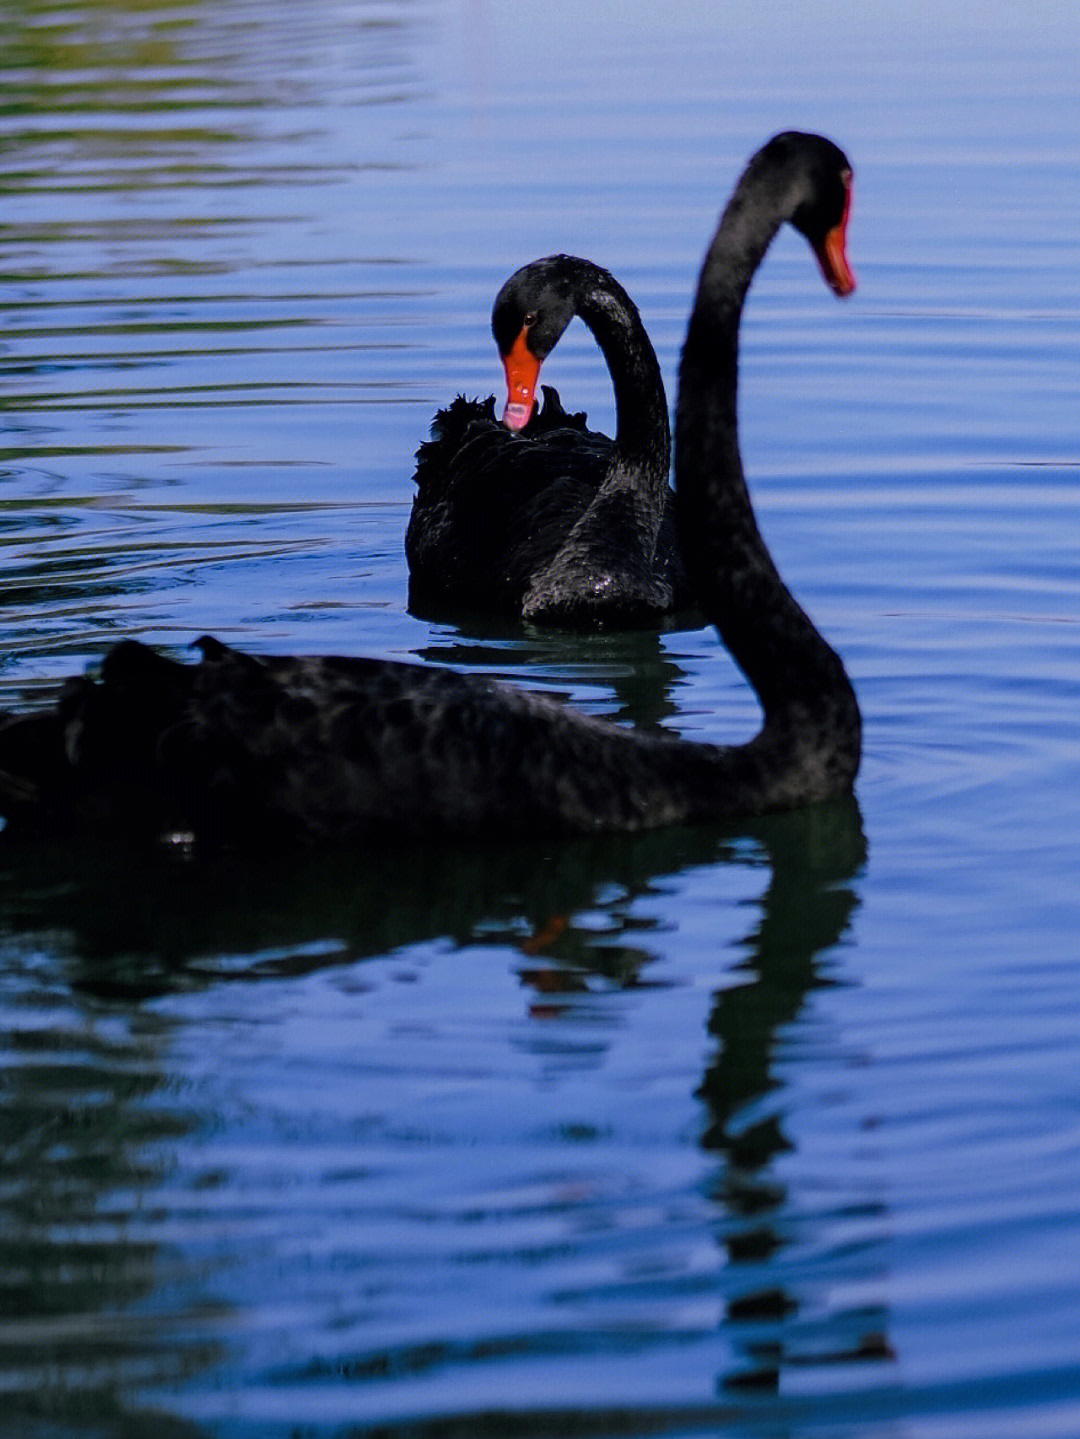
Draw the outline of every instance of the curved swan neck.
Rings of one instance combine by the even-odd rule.
[[[791,211],[773,185],[761,184],[767,178],[752,165],[738,184],[705,258],[681,360],[676,426],[675,469],[680,540],[690,581],[701,607],[757,693],[765,712],[767,733],[809,727],[815,719],[828,726],[858,727],[858,711],[853,691],[840,660],[784,585],[760,534],[745,481],[738,438],[737,393],[739,331],[744,299],[754,274],[776,232]]]
[[[595,270],[590,283],[581,286],[575,310],[594,336],[607,364],[613,385],[616,415],[615,451],[611,472],[620,471],[630,484],[644,476],[652,487],[666,488],[670,459],[670,436],[666,397],[660,367],[653,347],[636,307],[616,280],[605,272]]]

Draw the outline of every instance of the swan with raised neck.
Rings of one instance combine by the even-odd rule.
[[[764,710],[764,729],[750,745],[730,752],[736,765],[763,760],[761,808],[780,807],[790,796],[805,800],[835,792],[854,781],[861,753],[861,720],[855,693],[841,661],[782,582],[761,535],[747,489],[738,438],[737,403],[739,330],[744,300],[755,273],[780,226],[788,221],[808,239],[830,287],[842,297],[856,288],[844,246],[851,201],[852,169],[842,150],[821,136],[785,131],[755,154],[738,182],[703,262],[680,364],[675,446],[676,510],[683,560],[697,602],[754,688]]]
[[[727,746],[690,742],[665,734],[637,733],[481,676],[430,666],[340,657],[256,658],[204,637],[200,665],[183,664],[129,640],[107,654],[100,678],[71,681],[55,710],[0,723],[0,813],[68,828],[76,817],[98,826],[110,801],[116,823],[129,824],[133,806],[149,823],[218,836],[381,840],[388,834],[478,836],[646,829],[666,824],[747,816],[824,800],[850,792],[860,759],[860,712],[843,664],[783,584],[760,535],[747,492],[738,445],[736,403],[739,320],[749,282],[780,224],[790,222],[807,237],[838,295],[855,288],[844,250],[852,168],[839,148],[819,136],[790,133],[775,137],[749,162],[704,260],[681,363],[675,449],[679,531],[697,598],[762,700],[764,726],[750,743]]]

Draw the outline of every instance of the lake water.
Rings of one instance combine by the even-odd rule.
[[[719,741],[752,734],[757,705],[708,630],[593,637],[430,624],[408,616],[403,548],[414,451],[440,403],[497,388],[489,304],[509,271],[554,249],[582,253],[614,269],[641,307],[671,388],[696,269],[722,203],[748,153],[778,128],[820,128],[845,147],[857,170],[850,252],[860,291],[838,306],[796,235],[782,235],[758,277],[743,326],[742,447],[763,528],[784,575],[849,664],[866,718],[866,753],[856,801],[737,827],[558,845],[388,850],[206,866],[57,847],[0,848],[0,1431],[20,1436],[661,1435],[788,1439],[1074,1439],[1080,1431],[1080,489],[1077,15],[1073,5],[804,3],[513,5],[503,0],[179,0],[139,3],[1,3],[0,414],[0,704],[35,705],[120,636],[180,647],[205,629],[258,651],[350,652],[451,662],[552,690],[591,710]],[[568,403],[610,428],[608,379],[589,336],[575,325],[544,370]]]

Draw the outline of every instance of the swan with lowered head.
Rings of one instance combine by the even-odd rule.
[[[506,614],[537,623],[582,628],[643,627],[690,605],[675,536],[667,402],[660,367],[636,306],[613,276],[588,260],[555,254],[522,267],[501,288],[492,311],[492,329],[506,372],[508,397],[501,423],[495,419],[494,396],[483,402],[458,398],[434,418],[431,438],[417,450],[416,495],[404,543],[410,572],[409,608],[421,614]],[[616,407],[615,440],[587,429],[583,414],[567,415],[555,390],[543,385],[544,405],[537,410],[536,391],[541,366],[576,315],[590,328],[609,366]]]
[[[216,838],[382,839],[390,833],[427,837],[622,831],[756,814],[821,801],[850,791],[860,762],[860,713],[844,665],[785,587],[758,531],[744,479],[736,425],[738,334],[744,297],[772,238],[786,220],[807,237],[833,290],[843,296],[855,288],[845,249],[852,171],[842,151],[820,136],[789,132],[775,137],[754,156],[739,181],[705,256],[682,356],[676,426],[677,521],[684,560],[697,601],[759,695],[764,715],[761,731],[750,742],[726,747],[631,731],[492,680],[436,667],[343,657],[255,658],[204,638],[201,663],[184,665],[131,640],[120,643],[105,657],[100,678],[70,680],[54,711],[8,719],[0,728],[0,814],[63,827],[110,818]]]

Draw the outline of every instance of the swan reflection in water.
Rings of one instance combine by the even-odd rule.
[[[555,1037],[552,1027],[577,1029],[599,996],[623,989],[648,990],[658,959],[677,966],[678,935],[655,917],[655,895],[689,872],[709,872],[720,895],[727,865],[759,865],[768,876],[739,949],[735,984],[728,947],[717,951],[718,986],[700,1017],[713,1043],[695,1092],[704,1107],[700,1144],[718,1163],[707,1189],[713,1239],[727,1255],[716,1275],[724,1306],[720,1332],[730,1357],[716,1379],[719,1392],[775,1389],[784,1375],[817,1363],[882,1361],[891,1356],[887,1315],[879,1308],[835,1309],[826,1293],[837,1276],[866,1280],[873,1252],[829,1253],[838,1210],[869,1212],[866,1195],[834,1195],[818,1223],[819,1192],[802,1193],[791,1158],[800,1127],[777,1048],[815,989],[836,982],[836,954],[857,907],[856,880],[867,853],[857,805],[848,799],[726,830],[702,827],[538,845],[395,848],[367,855],[363,867],[345,850],[252,865],[235,857],[212,867],[87,848],[5,848],[2,942],[7,951],[50,953],[46,989],[65,988],[93,1030],[105,1004],[119,1017],[152,1006],[136,1029],[142,1037],[79,1068],[97,1099],[83,1111],[75,1148],[98,1155],[72,1190],[70,1163],[57,1153],[51,1129],[30,1122],[43,1111],[37,1086],[56,1083],[33,1061],[13,1065],[7,1103],[23,1115],[19,1188],[7,1243],[33,1241],[43,1254],[26,1314],[47,1311],[53,1289],[39,1278],[72,1258],[64,1236],[79,1213],[112,1212],[118,1192],[153,1210],[166,1175],[146,1166],[144,1151],[166,1139],[175,1166],[199,1166],[196,1136],[211,1119],[187,1103],[173,1117],[169,1096],[199,1093],[173,1059],[175,1018],[155,1020],[158,999],[204,989],[219,993],[226,1012],[228,987],[291,981],[347,967],[397,954],[449,940],[462,948],[461,963],[476,946],[506,949],[526,993],[529,1023]],[[229,1314],[182,1321],[189,1344],[174,1346],[167,1320],[149,1338],[141,1320],[122,1317],[153,1293],[153,1254],[133,1262],[132,1242],[111,1232],[93,1283],[68,1285],[54,1302],[93,1317],[105,1304],[114,1319],[111,1403],[124,1413],[127,1374],[160,1364],[194,1384],[231,1349]],[[334,1113],[349,1124],[349,1084],[343,1070]],[[358,1090],[354,1103],[366,1114],[371,1102]],[[354,1162],[365,1163],[360,1139]]]
[[[501,630],[488,623],[481,627],[457,623],[440,627],[433,640],[411,652],[431,664],[450,664],[456,668],[481,671],[501,681],[539,686],[559,700],[573,692],[575,707],[638,730],[653,730],[666,720],[678,723],[679,707],[677,693],[690,683],[678,657],[667,651],[657,630],[615,631],[584,635],[551,629],[533,629],[510,623]]]

